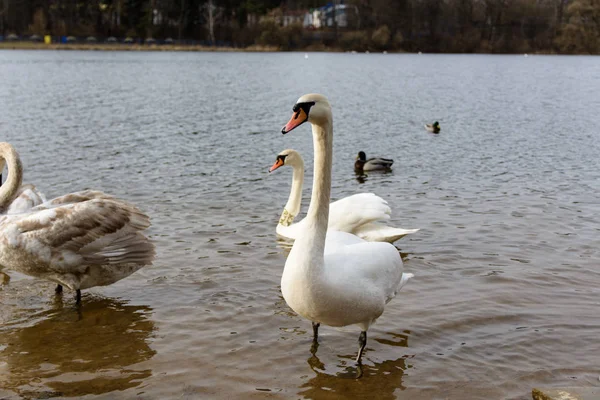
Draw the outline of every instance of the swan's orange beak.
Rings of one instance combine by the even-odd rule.
[[[282,133],[285,134],[289,132],[308,120],[308,116],[305,111],[301,108],[299,108],[293,115],[289,121],[282,129]]]
[[[278,158],[269,170],[269,172],[272,172],[277,169],[284,165],[284,161],[282,159]]]

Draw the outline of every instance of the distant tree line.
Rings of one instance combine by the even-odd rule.
[[[283,16],[290,14],[301,15],[304,11],[326,5],[327,0],[74,0],[0,0],[0,35],[44,35],[106,38],[111,36],[120,38],[129,37],[141,40],[170,38],[180,42],[199,41],[207,44],[246,47],[254,44],[276,46],[285,50],[334,48],[344,50],[367,51],[480,52],[503,53],[547,52],[600,54],[600,0],[329,0],[329,3],[346,4],[348,12],[346,26],[329,26],[313,30],[298,20],[289,24]]]

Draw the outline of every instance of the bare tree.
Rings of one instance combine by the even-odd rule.
[[[216,21],[218,21],[222,15],[222,8],[215,5],[213,0],[208,0],[205,4],[201,6],[203,9],[205,18],[207,22],[208,26],[209,35],[211,43],[213,46],[216,42],[214,31]]]
[[[180,6],[180,10],[178,25],[178,40],[181,41],[182,37],[182,32],[183,28],[186,24],[187,17],[188,11],[187,7],[185,7],[185,0],[181,0]]]
[[[8,7],[8,0],[3,0],[0,4],[2,7],[2,9],[0,9],[0,34],[4,33],[5,29],[5,17],[6,11]]]

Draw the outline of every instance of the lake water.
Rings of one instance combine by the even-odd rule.
[[[77,311],[71,291],[56,299],[52,284],[9,272],[11,280],[0,287],[0,398],[79,397],[87,399],[228,399],[232,398],[381,399],[526,399],[535,386],[600,386],[600,184],[598,118],[600,107],[600,57],[352,54],[292,53],[263,54],[4,51],[0,53],[0,140],[12,143],[22,155],[26,179],[51,197],[89,188],[99,189],[136,203],[153,218],[149,233],[158,247],[156,262],[112,286],[84,291],[82,310]],[[393,211],[391,225],[422,230],[395,243],[415,278],[400,292],[370,331],[362,378],[355,380],[358,328],[321,328],[320,347],[311,355],[311,323],[293,314],[281,297],[279,284],[288,249],[275,237],[275,227],[290,190],[291,169],[267,174],[279,151],[291,147],[303,153],[307,167],[303,213],[308,205],[312,175],[312,141],[308,124],[283,137],[280,132],[297,98],[312,91],[328,95],[334,114],[333,198],[372,191],[388,201]],[[392,173],[356,177],[352,168],[357,151],[395,159]],[[442,134],[427,134],[422,124],[439,120]]]

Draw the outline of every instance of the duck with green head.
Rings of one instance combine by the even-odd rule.
[[[360,151],[356,159],[354,168],[355,167],[355,172],[374,171],[378,170],[383,171],[389,171],[391,168],[394,160],[378,157],[367,159],[365,152]]]
[[[438,121],[436,121],[432,124],[426,124],[425,127],[429,132],[435,133],[439,133],[441,129]]]

